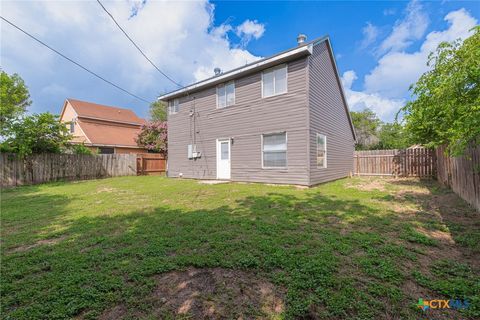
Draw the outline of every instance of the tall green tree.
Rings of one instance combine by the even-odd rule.
[[[150,118],[153,122],[162,121],[167,121],[167,107],[165,103],[162,101],[158,100],[156,101],[151,103],[149,112],[150,114]]]
[[[383,123],[379,129],[377,134],[379,141],[373,148],[379,150],[384,149],[400,149],[407,148],[409,145],[402,125],[397,122],[392,123]]]
[[[353,111],[350,112],[352,120],[354,126],[357,139],[356,150],[362,150],[367,149],[374,145],[378,142],[377,131],[381,124],[381,122],[375,113],[370,109],[367,108],[362,111],[357,112]]]
[[[22,115],[26,111],[27,107],[31,104],[29,91],[21,77],[16,73],[9,75],[2,70],[0,74],[0,134],[4,135],[12,121]]]
[[[46,112],[47,113],[35,114],[26,116],[13,122],[9,130],[9,134],[0,146],[2,152],[9,152],[16,153],[23,157],[36,153],[60,153],[69,148],[69,141],[71,137],[64,123],[61,123],[56,115]]]
[[[417,82],[411,88],[416,99],[402,107],[405,123],[405,129],[412,138],[412,142],[434,147],[444,144],[448,145],[447,149],[450,154],[459,155],[463,153],[468,145],[480,143],[480,26],[474,27],[474,34],[462,42],[458,40],[451,43],[441,43],[435,52],[430,54],[428,64],[432,69],[423,74]]]

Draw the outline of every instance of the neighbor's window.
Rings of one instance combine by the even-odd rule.
[[[263,97],[267,97],[287,92],[287,65],[281,65],[281,66],[270,69],[263,72],[262,79],[262,86],[263,90],[262,95]]]
[[[286,132],[282,132],[284,133],[266,134],[262,135],[262,139],[263,167],[266,168],[287,167],[287,137]]]
[[[72,120],[70,123],[70,133],[74,133],[75,129],[75,120]]]
[[[168,110],[169,110],[169,114],[175,114],[179,112],[179,99],[174,99],[169,101],[169,105]]]
[[[114,148],[108,147],[99,147],[99,153],[102,154],[114,154]]]
[[[233,81],[228,83],[217,86],[217,108],[223,108],[235,104],[235,86]]]
[[[317,134],[317,168],[326,168],[327,166],[327,157],[326,140],[326,136],[321,134]]]

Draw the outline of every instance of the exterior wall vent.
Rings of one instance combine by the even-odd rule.
[[[299,46],[303,44],[307,40],[307,36],[304,34],[299,34],[297,37],[297,42]]]

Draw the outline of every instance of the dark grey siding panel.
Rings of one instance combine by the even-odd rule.
[[[354,140],[349,121],[348,115],[345,109],[345,103],[342,98],[341,88],[336,75],[333,62],[333,58],[330,53],[327,42],[323,42],[314,46],[313,53],[309,58],[309,98],[310,112],[309,116],[310,126],[310,184],[312,185],[348,176],[353,169]],[[316,161],[316,135],[318,132],[327,136],[327,168],[317,168]]]
[[[237,181],[300,184],[309,185],[308,170],[307,144],[309,132],[307,119],[308,115],[307,90],[306,82],[307,74],[307,57],[288,63],[288,93],[268,98],[261,98],[261,73],[257,73],[235,80],[236,104],[223,109],[216,109],[216,90],[214,86],[180,99],[180,113],[169,116],[168,123],[169,156],[168,161],[169,176],[175,177],[182,173],[185,178],[216,179],[216,138],[233,138],[231,149],[231,179]],[[261,156],[261,133],[287,132],[287,169],[262,169]],[[195,160],[187,159],[187,145],[192,143],[195,119],[197,150],[202,152],[202,158]],[[190,111],[195,109],[195,117],[189,116]]]

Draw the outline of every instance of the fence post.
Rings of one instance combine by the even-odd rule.
[[[359,175],[360,173],[360,162],[359,164],[360,159],[358,153],[356,156],[357,167],[356,165],[356,171],[355,175]]]

